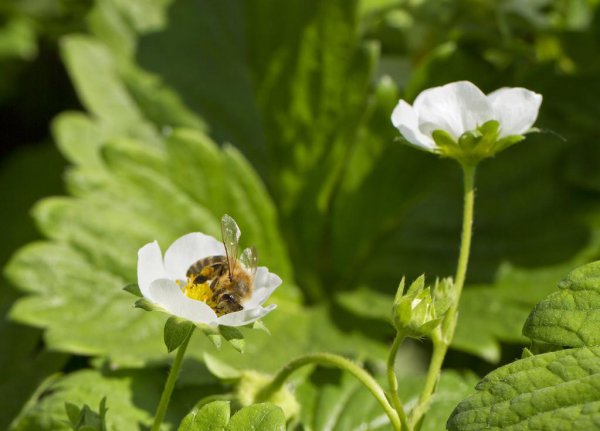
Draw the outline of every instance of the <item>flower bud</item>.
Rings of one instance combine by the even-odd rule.
[[[432,290],[429,286],[425,287],[425,278],[423,274],[415,280],[405,292],[405,278],[401,280],[393,305],[392,320],[397,330],[404,333],[408,336],[418,338],[424,336],[431,336],[432,331],[439,326],[443,317],[453,301],[453,285],[451,279],[436,280]]]

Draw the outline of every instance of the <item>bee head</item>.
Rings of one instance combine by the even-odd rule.
[[[238,298],[234,294],[228,293],[223,293],[220,297],[216,305],[216,311],[218,315],[228,314],[229,313],[242,310],[243,306],[240,303]]]

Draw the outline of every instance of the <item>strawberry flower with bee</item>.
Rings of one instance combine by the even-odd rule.
[[[248,325],[259,320],[275,308],[275,303],[263,308],[264,303],[281,283],[281,279],[264,267],[259,267],[257,252],[254,247],[246,249],[239,255],[240,230],[234,219],[228,215],[224,215],[221,220],[222,242],[209,235],[197,232],[184,235],[168,247],[163,257],[160,247],[156,241],[144,245],[138,252],[138,284],[125,289],[140,296],[135,306],[151,311],[158,310],[172,315],[165,324],[164,339],[169,352],[178,349],[155,415],[152,431],[158,431],[164,418],[187,347],[196,326],[202,328],[216,346],[220,346],[222,336],[241,352],[243,346],[243,336],[235,327]]]
[[[228,215],[224,215],[221,222],[223,241],[219,241],[211,236],[196,232],[185,235],[176,240],[166,251],[163,258],[160,247],[156,241],[147,244],[138,251],[138,284],[142,296],[157,308],[175,316],[200,324],[231,326],[241,326],[249,324],[263,317],[275,308],[275,303],[263,308],[264,303],[281,283],[281,279],[266,268],[257,266],[258,261],[256,249],[252,248],[245,249],[238,258],[239,240],[241,233],[234,219]]]

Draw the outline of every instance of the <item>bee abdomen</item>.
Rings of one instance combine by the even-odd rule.
[[[200,275],[204,280],[199,282],[203,282],[207,280],[223,274],[225,270],[226,266],[226,256],[210,256],[205,258],[204,258],[197,261],[190,266],[186,273],[186,277],[190,277],[194,275]]]

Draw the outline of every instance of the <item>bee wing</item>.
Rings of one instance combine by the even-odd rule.
[[[242,253],[239,259],[249,272],[253,278],[257,269],[258,261],[258,257],[257,252],[255,246],[250,248],[246,248]]]
[[[222,239],[225,247],[229,273],[231,275],[236,263],[238,254],[239,239],[241,234],[239,227],[233,218],[225,213],[221,220]]]

